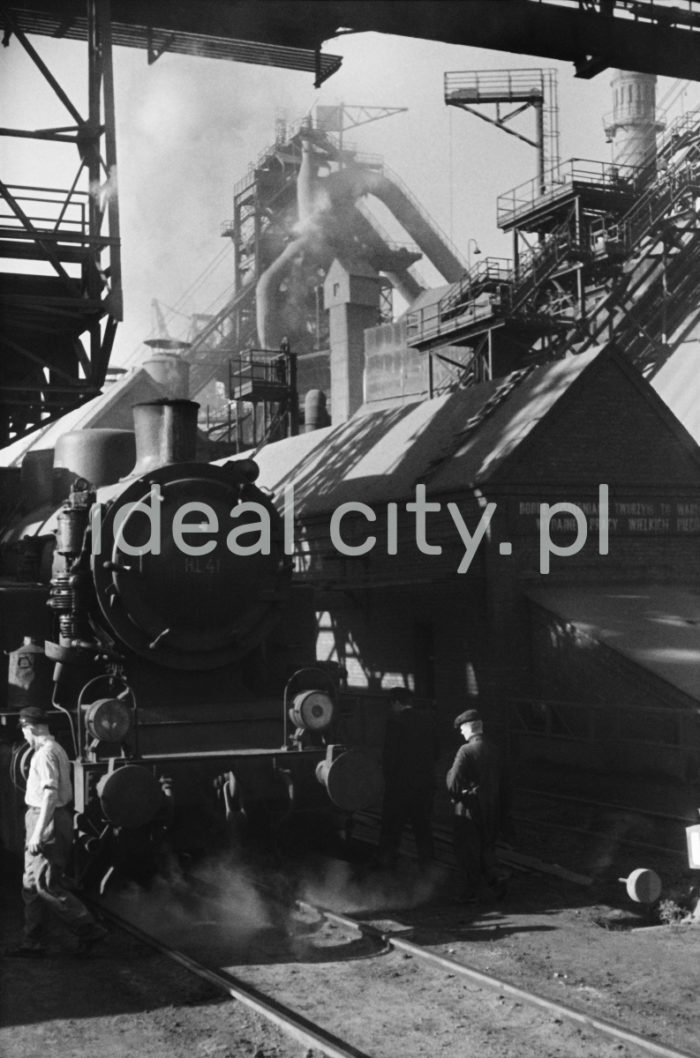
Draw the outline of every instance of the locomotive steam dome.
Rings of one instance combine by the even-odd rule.
[[[124,490],[93,519],[91,564],[99,609],[98,623],[109,639],[162,666],[184,669],[210,669],[233,663],[255,646],[275,621],[291,581],[291,560],[284,555],[282,521],[269,497],[252,483],[255,467],[249,459],[220,466],[175,462],[155,467],[140,449],[137,431],[137,470],[143,475],[124,484]],[[169,418],[173,405],[191,402],[157,402]]]

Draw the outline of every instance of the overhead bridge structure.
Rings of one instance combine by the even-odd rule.
[[[534,180],[498,197],[498,225],[514,234],[514,261],[484,260],[449,288],[437,303],[411,313],[408,319],[409,344],[428,353],[447,344],[465,350],[460,385],[502,375],[518,367],[610,345],[621,350],[646,377],[653,377],[698,322],[700,287],[700,112],[695,111],[673,122],[660,142],[655,160],[659,171],[573,159],[552,173],[556,177],[543,192]],[[519,235],[535,232],[540,240],[535,249],[518,255]]]
[[[274,4],[255,0],[71,0],[0,0],[3,45],[22,48],[65,107],[66,118],[59,128],[48,128],[40,116],[32,127],[17,127],[8,110],[0,135],[76,146],[76,179],[68,187],[16,186],[0,178],[0,292],[3,405],[0,414],[0,444],[5,444],[91,398],[104,384],[117,326],[122,317],[119,205],[115,176],[117,157],[113,96],[112,51],[114,45],[141,48],[151,63],[167,52],[284,67],[310,73],[318,87],[339,68],[342,59],[325,49],[346,33],[380,32],[573,62],[578,76],[590,77],[607,67],[700,80],[700,13],[695,2],[671,4],[641,0],[453,0],[400,2],[377,0],[275,0]],[[72,100],[31,43],[33,35],[87,41],[88,79],[85,101]]]
[[[340,63],[334,56],[320,56],[320,46],[345,33],[380,32],[520,54],[530,54],[574,63],[579,76],[591,77],[607,66],[694,80],[700,79],[700,11],[694,1],[670,4],[652,0],[497,0],[439,0],[411,0],[407,4],[386,0],[281,0],[269,3],[258,0],[201,0],[196,5],[186,0],[111,0],[114,43],[147,48],[152,59],[167,51],[277,65],[303,64],[292,67],[312,69],[317,61],[321,78]],[[15,0],[9,3],[26,32],[86,39],[85,0],[63,0],[58,4],[43,0]]]

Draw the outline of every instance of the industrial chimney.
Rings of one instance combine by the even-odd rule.
[[[607,140],[613,144],[613,162],[617,165],[628,165],[643,168],[651,172],[655,171],[656,153],[656,133],[664,128],[664,123],[656,120],[656,75],[619,70],[614,73],[611,83],[613,94],[613,113],[605,118],[605,132]]]
[[[172,399],[187,399],[189,395],[189,364],[182,357],[183,352],[190,348],[190,343],[168,338],[146,339],[144,344],[150,347],[152,354],[141,364],[160,388],[164,397]]]

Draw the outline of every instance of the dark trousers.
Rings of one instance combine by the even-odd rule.
[[[95,923],[95,919],[81,901],[63,885],[63,873],[67,865],[72,843],[72,813],[67,807],[55,809],[53,820],[47,829],[47,838],[40,852],[36,854],[30,852],[25,843],[23,884],[22,894],[24,903],[24,942],[29,946],[40,945],[45,929],[45,908],[49,909],[74,933],[79,935],[87,930]],[[25,828],[27,842],[32,835],[40,809],[31,807],[26,809]]]
[[[395,862],[403,830],[406,825],[410,824],[414,834],[419,862],[426,864],[433,859],[433,838],[431,824],[433,797],[433,790],[398,790],[388,787],[385,791],[382,815],[380,838],[380,857],[388,864]]]
[[[458,870],[462,875],[466,895],[478,895],[482,880],[492,886],[501,880],[494,845],[486,839],[483,829],[478,823],[468,816],[456,814],[453,818],[453,841]]]

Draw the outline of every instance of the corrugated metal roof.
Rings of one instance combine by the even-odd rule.
[[[696,700],[700,700],[700,594],[681,587],[658,584],[629,585],[597,585],[590,587],[545,587],[528,590],[528,595],[535,603],[564,620],[572,623],[582,632],[639,665]]]
[[[455,449],[430,478],[430,491],[449,492],[469,484],[480,484],[491,478],[504,461],[545,416],[575,381],[597,358],[598,350],[575,356],[530,371],[506,393],[501,404],[480,422],[465,428],[463,441],[459,441]],[[500,381],[504,387],[519,372]]]
[[[25,436],[0,450],[0,466],[19,466],[27,452],[53,449],[58,439],[68,431],[96,427],[133,428],[130,418],[130,407],[138,402],[162,398],[162,391],[144,368],[139,368],[112,384],[101,394],[48,425]]]
[[[658,394],[695,440],[700,445],[700,334],[681,344],[661,368],[653,379],[651,384]]]
[[[509,379],[502,379],[423,401],[386,409],[359,412],[344,424],[265,446],[255,457],[261,471],[258,483],[279,495],[286,484],[294,485],[296,515],[320,514],[337,508],[342,502],[359,500],[370,505],[413,496],[417,482],[426,482],[429,494],[458,491],[486,481],[595,359],[593,352],[536,368],[507,390]]]

